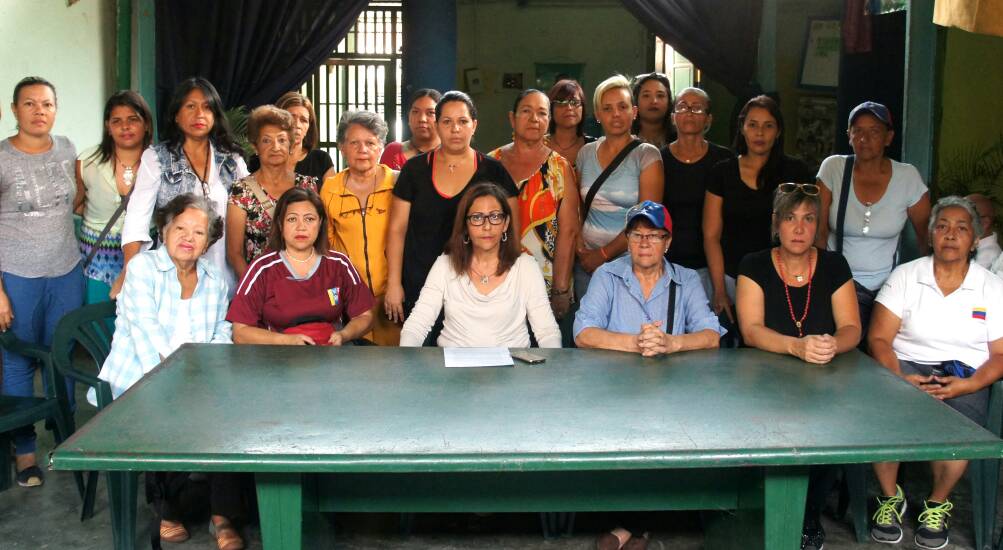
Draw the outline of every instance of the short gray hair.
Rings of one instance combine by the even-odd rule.
[[[711,108],[711,99],[708,93],[703,89],[695,87],[687,87],[678,92],[673,101],[673,105],[680,100],[683,95],[690,94],[696,95],[704,99],[707,105],[707,113],[709,113]]]
[[[376,136],[382,145],[385,143],[388,132],[388,127],[385,121],[376,113],[366,110],[355,110],[353,111],[345,111],[340,118],[337,128],[336,139],[339,145],[344,144],[346,134],[349,127],[354,124],[361,126]]]
[[[208,223],[208,247],[213,244],[223,236],[223,219],[213,208],[209,200],[202,196],[191,193],[186,193],[175,197],[155,212],[154,221],[162,240],[167,226],[179,215],[188,209],[195,209],[201,211],[207,215]]]
[[[982,227],[980,217],[976,208],[972,201],[966,198],[955,195],[950,195],[939,199],[932,208],[928,224],[928,239],[932,245],[932,238],[937,219],[943,210],[950,207],[960,207],[967,211],[970,217],[976,243],[982,236]]]

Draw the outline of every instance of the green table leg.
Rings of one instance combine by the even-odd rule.
[[[764,548],[772,550],[796,550],[800,548],[801,536],[808,482],[808,467],[772,467],[766,468],[764,484]]]
[[[272,474],[259,473],[255,475],[258,499],[262,542],[265,550],[300,550],[302,546],[302,524],[303,494],[300,474]]]
[[[136,531],[135,527],[136,519],[136,502],[138,487],[138,473],[125,471],[111,471],[107,473],[113,535],[114,550],[134,550],[135,546]]]

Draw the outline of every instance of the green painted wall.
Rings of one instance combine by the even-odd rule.
[[[532,2],[520,8],[515,0],[458,0],[457,83],[463,89],[465,68],[480,68],[484,84],[484,92],[471,94],[479,110],[479,125],[473,146],[485,152],[512,140],[507,115],[519,90],[502,88],[503,73],[523,73],[524,87],[531,87],[535,79],[535,63],[584,63],[583,87],[589,100],[596,84],[616,72],[634,75],[646,70],[648,52],[653,46],[653,41],[644,26],[639,22],[616,1],[604,0],[552,1],[545,4]]]
[[[10,110],[11,94],[16,83],[25,76],[36,75],[50,80],[57,89],[58,108],[54,133],[68,136],[80,150],[100,142],[103,108],[107,97],[114,91],[115,51],[115,0],[82,0],[68,7],[66,0],[1,0],[0,5],[0,36],[2,40],[2,62],[0,66],[0,93],[3,115],[0,119],[0,138],[15,134],[16,123]]]
[[[953,28],[946,30],[946,37],[940,94],[941,109],[937,118],[937,155],[938,167],[942,167],[960,152],[984,147],[997,140],[1003,131],[1003,38],[972,33]]]

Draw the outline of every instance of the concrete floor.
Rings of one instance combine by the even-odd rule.
[[[540,533],[537,514],[497,514],[486,516],[467,514],[429,514],[417,516],[412,536],[404,537],[398,532],[398,516],[394,514],[341,514],[322,518],[319,531],[324,536],[316,546],[342,550],[383,549],[418,550],[500,549],[545,550],[590,549],[597,534],[613,521],[602,514],[579,514],[574,535],[545,541]],[[80,503],[71,474],[67,472],[47,472],[46,485],[35,489],[15,487],[0,494],[0,550],[74,549],[85,550],[107,550],[113,547],[104,476],[99,487],[95,517],[85,522],[79,522]],[[693,513],[658,513],[645,515],[643,524],[653,526],[652,550],[699,550],[704,544],[698,515]],[[955,492],[950,549],[974,548],[968,482],[964,479]],[[827,534],[825,549],[832,550],[859,548],[891,548],[877,543],[855,544],[849,520],[836,520],[827,514],[822,520]],[[188,525],[193,537],[182,545],[164,544],[165,550],[189,548],[216,548],[205,523]],[[906,494],[917,498],[928,488],[927,469],[917,465],[904,469]],[[141,488],[139,511],[137,549],[148,548],[152,514],[143,499]],[[259,532],[253,525],[243,528],[249,549],[261,549]],[[53,447],[51,434],[38,427],[41,457]],[[80,395],[77,423],[83,423],[94,411]],[[915,514],[910,511],[904,542],[898,547],[913,548],[911,527],[915,524]],[[1003,526],[1003,512],[1001,508],[997,525]],[[910,501],[910,510],[917,509]]]

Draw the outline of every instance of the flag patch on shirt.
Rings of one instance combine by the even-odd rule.
[[[973,309],[972,314],[972,318],[976,319],[985,320],[986,318],[987,309],[983,307],[977,307]]]
[[[340,287],[333,287],[335,288],[328,289],[327,292],[331,305],[332,306],[338,306],[340,302]]]

